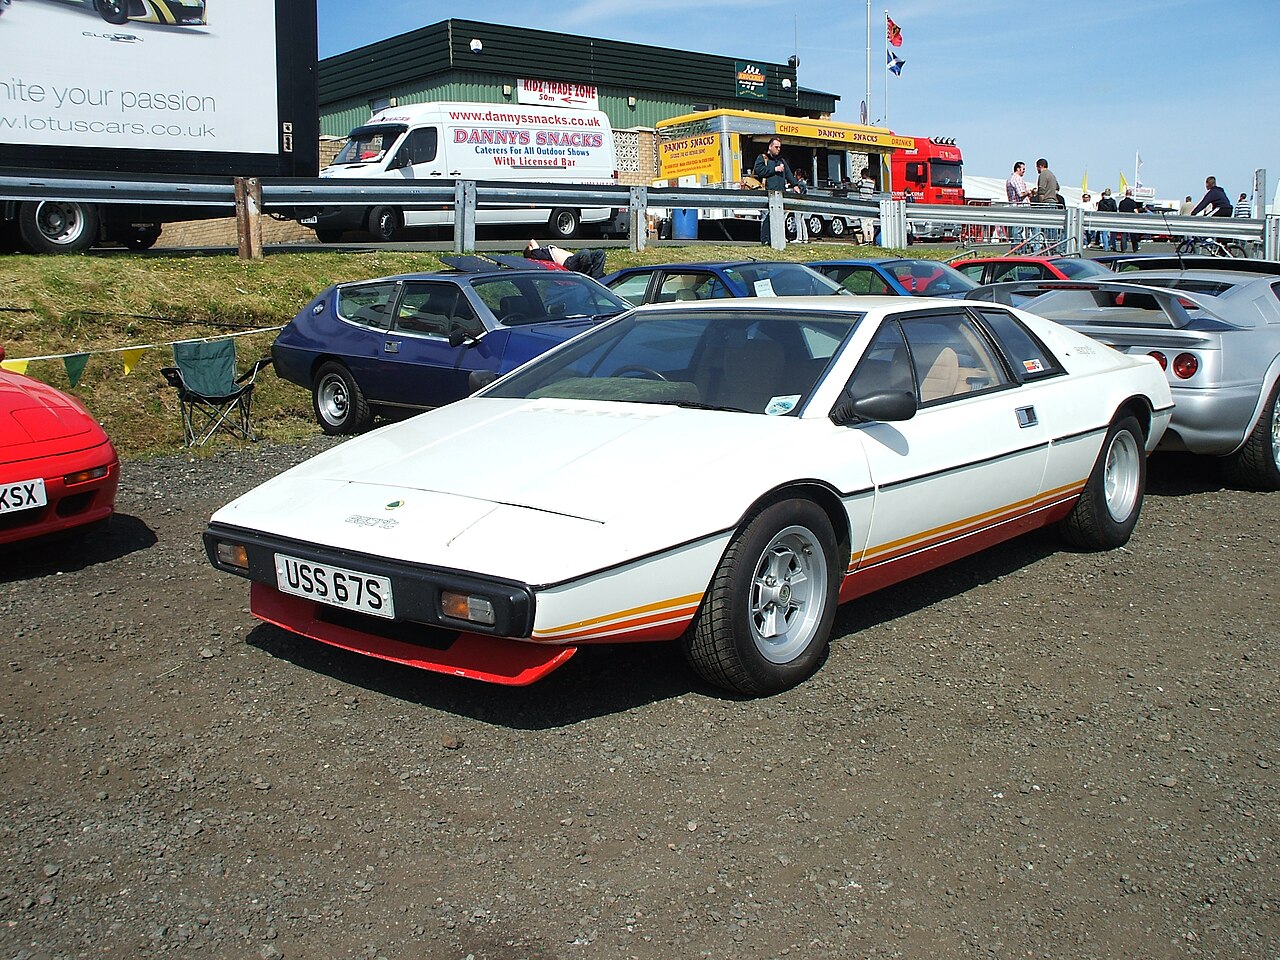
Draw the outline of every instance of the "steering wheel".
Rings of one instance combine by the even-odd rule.
[[[505,325],[516,325],[528,323],[529,319],[525,313],[513,312],[502,317],[501,322]]]
[[[669,383],[668,378],[661,373],[649,367],[636,364],[630,364],[621,367],[614,371],[614,376],[621,377],[625,376],[630,373],[638,374],[646,378]]]

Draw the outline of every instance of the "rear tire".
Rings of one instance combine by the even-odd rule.
[[[97,239],[100,222],[98,212],[93,206],[70,201],[32,201],[19,204],[18,229],[24,247],[30,252],[39,254],[80,253],[89,249]]]
[[[548,231],[554,239],[565,240],[571,239],[577,235],[580,224],[580,218],[577,211],[569,209],[555,209],[548,219]]]
[[[1231,485],[1257,490],[1271,491],[1280,490],[1280,380],[1272,386],[1260,417],[1242,447],[1229,457],[1224,458],[1224,472]]]
[[[372,425],[373,416],[363,392],[347,368],[338,362],[330,361],[323,364],[317,371],[313,385],[313,409],[318,422],[325,434],[334,435],[362,433]]]
[[[771,504],[749,518],[734,537],[718,567],[695,620],[685,638],[685,654],[694,670],[707,682],[738,693],[756,697],[788,689],[811,675],[825,656],[837,604],[838,588],[842,573],[836,539],[826,513],[810,500],[790,499]]]
[[[380,206],[372,209],[367,219],[367,230],[374,240],[381,242],[389,242],[395,239],[400,230],[400,223],[398,213],[391,207]]]
[[[114,25],[122,25],[127,24],[129,20],[127,10],[128,0],[97,0],[96,7],[101,16],[105,21]]]
[[[1127,543],[1139,518],[1145,490],[1147,467],[1144,436],[1137,420],[1131,416],[1124,416],[1111,425],[1097,461],[1078,502],[1072,511],[1060,524],[1060,532],[1068,543],[1080,549],[1093,550],[1114,549]]]

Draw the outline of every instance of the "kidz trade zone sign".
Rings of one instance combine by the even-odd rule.
[[[598,90],[595,85],[532,79],[519,79],[517,87],[517,101],[524,104],[595,110],[599,109]]]

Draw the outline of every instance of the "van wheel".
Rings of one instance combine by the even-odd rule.
[[[377,207],[370,211],[366,228],[375,241],[388,242],[394,239],[399,230],[400,226],[398,214],[392,207]]]
[[[577,234],[579,226],[579,215],[577,211],[568,209],[557,209],[552,212],[548,222],[548,230],[555,239],[565,240],[573,238]]]

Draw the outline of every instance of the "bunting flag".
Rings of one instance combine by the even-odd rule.
[[[147,347],[122,350],[122,354],[124,375],[128,376],[139,360],[146,353]]]
[[[900,76],[902,69],[906,61],[898,57],[891,51],[887,51],[888,63],[888,69],[895,75]]]
[[[901,46],[903,42],[902,34],[900,28],[886,13],[887,29],[887,39],[890,45],[896,48]]]
[[[76,387],[87,365],[89,357],[89,353],[78,353],[64,357],[64,366],[71,388]]]
[[[8,360],[0,361],[0,368],[15,373],[25,375],[30,361],[26,359]]]

